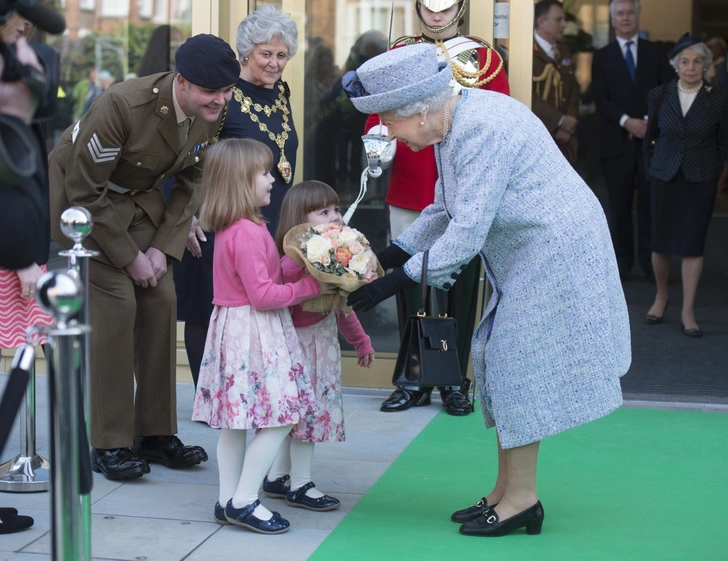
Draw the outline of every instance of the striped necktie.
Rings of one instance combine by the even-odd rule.
[[[630,76],[633,82],[636,82],[636,67],[634,57],[632,52],[631,47],[634,43],[633,41],[627,41],[625,45],[626,48],[625,53],[625,59]]]

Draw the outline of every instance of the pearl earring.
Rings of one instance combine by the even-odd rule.
[[[420,125],[423,126],[425,125],[425,122],[424,121],[420,121]]]

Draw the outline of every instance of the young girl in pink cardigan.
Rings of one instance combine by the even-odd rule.
[[[291,313],[303,351],[305,372],[311,372],[317,412],[314,417],[296,425],[291,434],[292,438],[284,442],[271,470],[263,483],[263,491],[268,497],[283,498],[288,505],[315,511],[326,511],[338,508],[341,501],[316,490],[311,476],[314,445],[318,442],[340,442],[345,440],[341,375],[341,361],[338,331],[356,348],[359,366],[370,368],[374,360],[374,350],[355,313],[347,315],[342,312],[325,314],[302,311],[301,306],[295,305]],[[319,181],[307,181],[293,186],[283,198],[276,236],[278,251],[283,255],[282,244],[285,234],[293,227],[303,223],[327,224],[332,223],[343,224],[339,206],[339,197],[331,187]],[[293,282],[304,277],[304,268],[295,264],[289,257],[282,256],[283,282]]]
[[[276,246],[260,214],[260,208],[270,204],[272,153],[263,143],[249,139],[228,139],[217,143],[209,150],[204,167],[203,180],[204,197],[199,217],[204,229],[217,232],[213,261],[213,309],[193,409],[193,420],[203,421],[213,428],[221,428],[217,449],[220,485],[218,502],[214,510],[214,520],[221,524],[235,524],[260,533],[281,534],[289,529],[289,522],[260,504],[258,490],[282,443],[293,426],[313,418],[316,411],[312,380],[303,366],[304,361],[288,307],[320,294],[334,292],[332,287],[309,276],[290,283],[283,283],[280,260]],[[249,428],[258,430],[246,453],[246,433]]]

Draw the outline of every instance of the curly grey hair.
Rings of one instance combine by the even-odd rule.
[[[427,113],[431,111],[435,111],[443,107],[453,95],[453,89],[449,86],[436,93],[424,98],[394,109],[392,112],[396,120],[402,120],[414,115]]]
[[[634,5],[637,16],[639,17],[641,12],[641,5],[639,0],[611,0],[609,8],[610,15],[613,20],[616,16],[615,15],[615,5],[618,3],[631,3]]]
[[[705,43],[701,42],[690,46],[682,50],[691,50],[704,59],[704,71],[708,69],[712,65],[713,59],[713,55],[711,51]],[[670,63],[673,68],[677,69],[680,55],[683,52],[681,51],[676,54],[670,59]]]
[[[289,14],[283,14],[275,7],[271,5],[264,5],[243,19],[238,27],[236,39],[236,46],[240,60],[250,55],[256,45],[270,42],[276,36],[288,45],[288,59],[292,58],[298,50],[298,31],[295,23]]]

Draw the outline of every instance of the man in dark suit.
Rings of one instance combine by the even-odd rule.
[[[617,39],[594,54],[592,70],[592,87],[597,109],[601,116],[601,154],[609,196],[608,212],[613,243],[622,281],[629,280],[634,262],[634,245],[632,215],[632,204],[635,184],[638,190],[638,262],[648,279],[652,279],[650,236],[650,206],[649,183],[646,179],[642,154],[642,142],[647,128],[647,92],[654,87],[669,82],[675,76],[662,45],[638,37],[640,6],[639,0],[611,0],[610,15]]]

